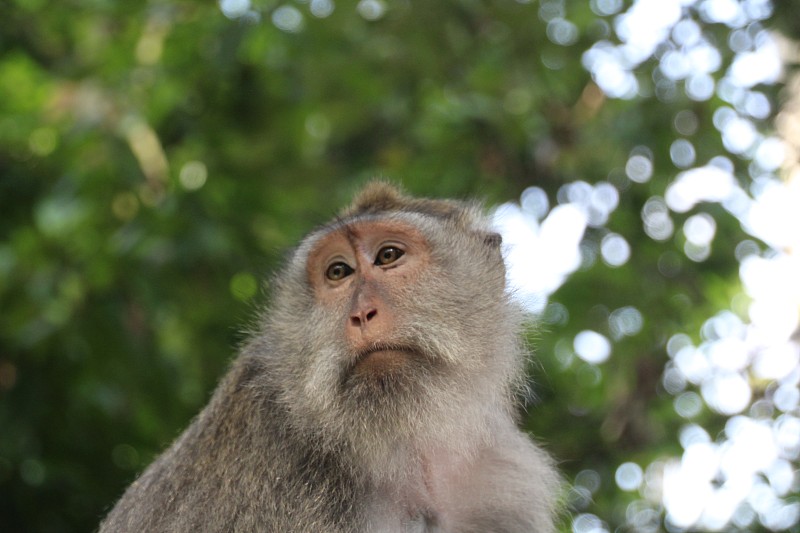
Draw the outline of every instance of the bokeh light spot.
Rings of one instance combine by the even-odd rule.
[[[367,20],[374,21],[380,19],[384,14],[386,10],[386,4],[381,0],[360,0],[357,6],[357,10],[360,15]]]
[[[220,0],[219,4],[221,10],[225,16],[231,19],[235,19],[243,16],[248,13],[251,7],[251,0]]]
[[[200,189],[206,183],[207,177],[207,169],[204,163],[200,161],[189,161],[183,165],[179,173],[179,181],[184,188],[191,191]]]
[[[274,10],[272,14],[272,22],[280,30],[290,33],[295,33],[302,30],[304,21],[302,13],[296,8],[290,5],[283,5]]]
[[[576,335],[573,344],[576,354],[585,361],[592,364],[598,364],[606,361],[609,357],[611,353],[611,345],[608,339],[604,336],[594,331],[588,330],[584,330]]]
[[[628,178],[637,183],[645,183],[651,179],[653,171],[653,165],[650,159],[643,155],[632,155],[626,163],[625,171]]]
[[[631,250],[629,244],[621,235],[614,233],[609,233],[602,238],[601,245],[601,254],[605,263],[613,267],[618,267],[624,265],[630,257]]]
[[[643,481],[643,470],[638,464],[631,462],[627,462],[620,465],[617,469],[615,475],[615,480],[620,489],[627,491],[635,491],[640,487]]]

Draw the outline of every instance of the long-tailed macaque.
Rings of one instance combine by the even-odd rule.
[[[259,325],[206,406],[182,435],[131,485],[101,525],[100,532],[241,532],[312,533],[357,532],[550,533],[560,484],[550,459],[515,426],[515,413],[527,352],[521,339],[522,313],[509,299],[499,236],[492,232],[479,204],[410,198],[388,184],[372,182],[337,218],[307,235],[274,279],[272,300]]]

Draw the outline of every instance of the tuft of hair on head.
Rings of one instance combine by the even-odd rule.
[[[379,180],[372,180],[365,185],[354,197],[350,205],[340,212],[340,217],[345,218],[369,213],[391,211],[399,210],[411,200],[400,187],[387,181]]]
[[[383,180],[372,180],[366,184],[354,198],[353,202],[339,213],[339,218],[348,218],[372,214],[396,211],[409,212],[415,212],[441,218],[455,218],[464,213],[465,203],[449,200],[440,200],[410,197],[399,186]]]

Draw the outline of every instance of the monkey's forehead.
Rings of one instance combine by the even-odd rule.
[[[361,214],[344,218],[337,218],[311,231],[302,241],[298,249],[311,249],[322,239],[333,233],[340,232],[348,232],[356,226],[373,222],[407,224],[413,225],[425,234],[437,224],[436,217],[420,213],[396,211],[376,214]],[[437,223],[441,225],[441,220]]]
[[[488,224],[482,217],[469,216],[465,217],[444,217],[425,213],[401,211],[393,211],[393,212],[361,214],[344,218],[337,218],[315,229],[306,236],[295,250],[293,257],[293,262],[304,263],[307,259],[310,252],[322,239],[335,232],[349,232],[357,226],[365,223],[378,222],[384,224],[396,222],[398,226],[411,225],[425,237],[429,239],[435,236],[436,232],[476,229],[484,227]]]

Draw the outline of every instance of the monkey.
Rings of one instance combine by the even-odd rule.
[[[317,228],[300,242],[274,277],[269,302],[207,405],[176,440],[131,484],[100,525],[100,533],[144,532],[503,533],[549,533],[555,528],[561,482],[552,458],[516,426],[520,394],[525,388],[524,369],[530,354],[522,337],[525,317],[507,290],[501,240],[479,202],[414,198],[392,184],[373,180],[332,221]]]

